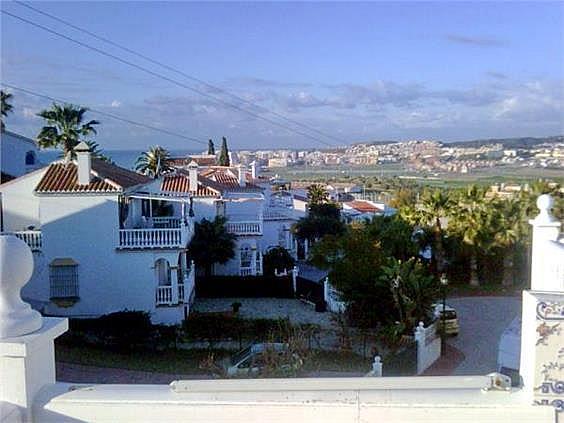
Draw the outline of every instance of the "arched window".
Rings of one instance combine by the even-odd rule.
[[[35,151],[29,151],[26,153],[25,160],[25,164],[28,165],[35,165],[36,161]]]
[[[155,263],[155,268],[156,278],[159,286],[167,286],[171,285],[171,271],[169,262],[163,258],[159,258]]]

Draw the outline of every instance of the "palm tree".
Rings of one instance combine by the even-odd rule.
[[[497,218],[495,219],[498,224],[495,230],[495,234],[494,238],[496,246],[502,249],[503,255],[503,286],[510,286],[513,284],[514,270],[514,264],[516,253],[516,246],[526,235],[526,229],[522,223],[520,205],[517,201],[513,199],[502,201],[496,201],[492,202],[492,211],[497,212]]]
[[[235,235],[227,231],[226,218],[221,216],[216,216],[213,221],[205,219],[195,225],[194,235],[189,245],[189,250],[197,265],[202,266],[205,270],[206,276],[211,276],[214,263],[224,263],[235,256]]]
[[[425,190],[421,196],[419,204],[414,208],[403,208],[400,213],[407,221],[423,227],[429,227],[432,229],[434,236],[433,257],[434,265],[437,275],[440,275],[443,271],[445,263],[445,258],[443,244],[443,239],[444,233],[443,222],[451,213],[454,203],[452,197],[448,191],[436,189],[434,190]]]
[[[495,246],[493,239],[495,231],[495,220],[496,216],[494,212],[495,208],[488,207],[485,198],[485,190],[474,185],[472,185],[459,192],[457,197],[458,203],[451,211],[450,216],[450,222],[449,226],[452,232],[460,236],[462,240],[470,249],[470,285],[475,286],[479,286],[477,256],[478,251],[486,253],[490,252]]]
[[[0,94],[1,105],[0,107],[2,119],[0,121],[0,129],[3,130],[5,129],[4,118],[7,117],[8,113],[13,111],[13,107],[8,101],[13,97],[11,93],[7,93],[1,89]]]
[[[37,138],[38,143],[41,148],[61,148],[63,157],[67,161],[76,158],[75,147],[82,141],[90,142],[83,138],[97,133],[94,126],[99,124],[99,121],[93,120],[83,123],[84,116],[88,109],[83,107],[67,104],[61,106],[54,103],[51,108],[41,111],[38,115],[46,120],[47,125],[42,128]]]
[[[172,167],[169,165],[170,155],[168,151],[162,147],[158,146],[152,146],[147,152],[143,152],[136,160],[135,169],[136,170],[146,175],[156,178],[159,176],[172,170]]]
[[[323,186],[319,184],[313,184],[308,187],[307,191],[308,205],[310,207],[316,205],[327,203],[329,200],[329,194]]]

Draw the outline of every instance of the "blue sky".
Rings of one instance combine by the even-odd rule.
[[[338,138],[325,138],[316,133],[310,134],[332,145],[371,140],[432,139],[447,141],[493,137],[538,136],[564,134],[564,2],[396,3],[275,3],[35,2],[33,6],[124,45],[255,103],[249,110],[288,126],[268,109]],[[1,71],[4,82],[201,139],[228,137],[232,148],[323,147],[316,141],[289,131],[75,45],[2,14]],[[91,114],[102,122],[97,140],[105,149],[142,149],[158,143],[172,149],[195,148],[199,145]],[[34,21],[146,67],[245,109],[248,105],[97,41],[14,3],[2,1],[2,9]],[[7,119],[7,128],[33,137],[43,124],[34,114],[50,102],[14,91],[15,113]]]

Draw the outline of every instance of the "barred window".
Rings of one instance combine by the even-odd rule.
[[[50,292],[50,298],[75,298],[79,297],[78,268],[78,264],[73,259],[67,258],[60,258],[52,261],[49,268]]]
[[[252,255],[251,249],[249,245],[245,244],[241,247],[240,252],[240,267],[243,268],[249,268],[251,267]]]

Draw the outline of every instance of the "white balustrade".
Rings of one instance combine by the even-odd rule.
[[[13,235],[19,238],[25,242],[30,247],[32,251],[41,251],[42,247],[42,232],[39,230],[28,230],[24,231],[3,232],[2,234],[7,235]]]
[[[170,217],[154,217],[151,219],[153,228],[180,228],[181,226],[181,220],[183,220],[179,217],[172,217],[168,216]]]
[[[264,210],[263,215],[263,219],[267,221],[272,220],[283,220],[292,219],[293,217],[293,210],[284,208],[276,209],[268,209],[268,208]]]
[[[172,291],[172,286],[158,286],[156,289],[156,304],[157,306],[162,305],[172,305],[173,303],[172,296],[173,298]]]
[[[239,221],[237,222],[227,222],[227,227],[228,231],[234,234],[239,235],[262,235],[262,222],[258,221]]]
[[[158,229],[154,228],[140,229],[119,229],[119,248],[181,248],[185,246],[187,241],[187,236],[183,232],[187,232],[187,227],[182,228],[174,228]]]
[[[240,268],[240,276],[254,276],[252,268]]]

